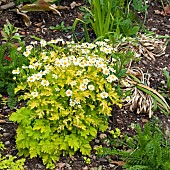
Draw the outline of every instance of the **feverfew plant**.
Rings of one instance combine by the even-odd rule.
[[[23,99],[27,101],[27,105],[11,115],[10,120],[17,122],[18,124],[16,143],[20,155],[30,156],[31,158],[39,156],[47,166],[49,168],[54,168],[53,162],[59,159],[59,156],[68,154],[72,155],[78,150],[84,155],[90,154],[91,148],[90,141],[96,137],[98,131],[105,131],[108,126],[108,118],[111,114],[112,106],[115,104],[121,107],[121,101],[119,95],[113,87],[114,84],[117,84],[117,79],[114,68],[113,70],[114,63],[108,65],[107,57],[113,52],[113,48],[105,42],[93,44],[86,43],[80,44],[76,44],[73,42],[65,42],[61,40],[53,40],[49,42],[41,41],[41,50],[31,49],[29,55],[27,56],[30,62],[29,66],[24,66],[12,72],[17,78],[18,85],[14,92],[24,91],[23,96],[21,96],[19,100]],[[54,48],[47,50],[46,45],[50,45]],[[63,46],[57,46],[56,42],[60,44],[66,44]],[[101,52],[100,48],[104,47]]]

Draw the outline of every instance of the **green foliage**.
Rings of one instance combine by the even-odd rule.
[[[86,8],[85,8],[88,14],[89,12],[90,16],[86,14],[85,16],[85,20],[88,24],[90,22],[92,28],[95,33],[97,38],[100,39],[109,38],[115,41],[115,39],[120,38],[121,35],[128,36],[135,36],[139,29],[139,26],[135,26],[134,23],[135,19],[134,15],[130,10],[129,8],[130,4],[124,0],[114,0],[116,1],[108,0],[91,0],[89,1],[90,5],[90,9]]]
[[[89,158],[85,156],[83,158],[85,163],[88,164],[92,163],[91,162],[90,158]]]
[[[8,22],[7,21],[7,25],[4,25],[4,28],[2,32],[4,38],[2,39],[6,41],[4,44],[0,45],[0,87],[0,93],[4,93],[9,95],[8,105],[12,108],[15,106],[16,102],[15,95],[14,96],[15,81],[13,78],[12,70],[16,69],[21,66],[22,66],[24,62],[26,64],[28,60],[27,59],[27,58],[22,55],[21,54],[17,49],[17,47],[13,44],[21,40],[21,36],[16,34],[18,30],[17,28],[16,28]],[[22,46],[24,50],[24,43],[22,43],[20,41],[21,48]]]
[[[52,26],[48,27],[52,30],[55,30],[67,32],[72,29],[72,26],[65,26],[64,20],[63,22],[62,20],[61,24],[57,24],[56,26]]]
[[[8,169],[17,170],[24,170],[24,164],[25,160],[24,158],[16,160],[17,157],[15,156],[11,156],[11,155],[8,157],[4,157],[1,155],[1,151],[0,153],[0,170],[10,170]],[[0,151],[5,149],[5,148],[2,142],[0,142]]]
[[[96,137],[98,131],[105,131],[108,126],[108,116],[111,116],[112,105],[115,104],[121,107],[119,93],[112,87],[117,86],[117,77],[115,74],[114,66],[116,61],[109,64],[107,58],[114,52],[112,47],[106,42],[97,42],[93,44],[87,43],[77,44],[70,42],[65,43],[62,39],[48,41],[42,40],[40,41],[41,47],[39,51],[37,48],[31,48],[27,57],[30,61],[29,66],[24,66],[18,69],[17,79],[18,85],[15,89],[15,94],[21,91],[25,91],[20,98],[21,99],[27,100],[27,105],[11,115],[10,120],[18,123],[19,125],[17,131],[16,143],[20,155],[30,156],[31,158],[39,156],[47,166],[47,168],[54,168],[53,162],[59,159],[59,155],[73,155],[76,151],[80,151],[84,155],[89,155],[91,150],[90,141]],[[45,49],[47,44],[54,48],[49,50]],[[57,43],[66,45],[64,46],[54,45]]]
[[[149,6],[145,4],[147,3],[143,4],[143,0],[133,0],[132,5],[135,10],[139,12],[145,12],[147,9],[148,7]]]
[[[113,155],[118,154],[120,159],[121,159],[127,163],[122,167],[129,170],[137,170],[135,169],[144,170],[153,170],[151,169],[158,170],[166,170],[170,169],[170,161],[169,163],[170,157],[170,136],[165,135],[161,130],[156,122],[149,122],[145,124],[143,129],[138,125],[135,127],[137,131],[137,135],[131,138],[126,138],[126,142],[123,144],[127,146],[127,149],[133,150],[131,151],[125,151],[114,148],[113,149],[100,147],[96,149],[99,156],[109,155]]]
[[[139,166],[138,169],[140,168],[151,170],[153,169],[158,170],[160,169],[165,170],[170,169],[170,161],[169,163],[170,157],[170,138],[169,136],[165,136],[158,126],[157,124],[147,123],[146,123],[143,130],[140,126],[137,126],[136,129],[138,133],[133,139],[132,137],[132,143],[136,146],[132,149],[135,149],[129,155],[127,159],[127,163],[125,164],[125,168],[133,169]]]
[[[87,23],[80,19],[76,18],[72,26],[72,30],[74,41],[78,42],[78,40],[76,36],[75,31],[76,27],[79,22],[83,24],[85,38],[87,42],[90,42],[90,39],[87,27]]]
[[[121,133],[120,129],[118,128],[116,128],[114,132],[114,130],[109,131],[111,135],[115,138],[116,138],[120,137]]]
[[[6,25],[5,23],[3,30],[1,32],[2,36],[4,37],[1,39],[7,41],[5,42],[13,43],[15,40],[20,41],[21,41],[21,37],[18,33],[17,35],[18,30],[19,29],[13,26],[15,25],[12,25],[8,20]]]
[[[3,94],[8,94],[9,96],[8,104],[12,109],[15,105],[16,101],[14,93],[15,83],[15,78],[12,73],[13,70],[18,68],[19,67],[24,63],[26,64],[28,60],[27,59],[27,58],[22,55],[21,54],[18,50],[17,52],[17,47],[9,43],[5,43],[5,44],[0,45],[0,82],[0,93]]]

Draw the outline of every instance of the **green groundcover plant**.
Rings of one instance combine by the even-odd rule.
[[[0,140],[0,170],[7,170],[5,169],[10,170],[24,170],[24,164],[25,160],[24,158],[16,160],[18,158],[15,156],[9,155],[9,157],[3,157],[1,153],[1,151],[5,149],[4,145]]]
[[[91,150],[90,141],[96,137],[98,131],[105,131],[108,126],[108,118],[111,114],[112,106],[115,104],[121,107],[121,101],[119,92],[115,91],[118,84],[118,79],[115,73],[114,64],[115,66],[116,59],[115,58],[111,64],[106,59],[115,51],[106,41],[93,43],[88,43],[76,44],[72,42],[65,42],[61,39],[47,41],[41,39],[39,48],[34,48],[37,43],[36,41],[31,43],[23,54],[28,58],[30,62],[29,65],[24,65],[20,68],[13,70],[13,74],[16,75],[16,83],[18,84],[15,90],[15,93],[21,92],[24,94],[18,99],[27,101],[26,106],[19,109],[11,115],[10,120],[18,123],[19,125],[17,130],[16,143],[20,155],[30,156],[31,158],[39,156],[47,166],[47,168],[54,168],[53,162],[59,159],[59,155],[73,155],[76,151],[80,151],[84,155],[89,155]],[[51,48],[47,48],[48,44]]]
[[[109,149],[111,148],[105,148],[101,146],[96,149],[99,156],[112,155],[118,155],[120,160],[124,161],[125,163],[122,167],[123,169],[134,170],[165,170],[169,170],[170,168],[170,138],[169,134],[165,134],[162,129],[160,122],[157,120],[152,119],[151,121],[146,123],[143,128],[139,125],[136,125],[135,128],[137,132],[136,136],[130,137],[129,137],[125,135],[125,139],[118,143],[122,143],[122,146],[126,146],[127,151],[122,149],[122,150],[115,148]]]

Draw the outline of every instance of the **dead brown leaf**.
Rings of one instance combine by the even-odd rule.
[[[166,5],[164,8],[165,14],[170,14],[170,5]]]
[[[74,1],[70,4],[70,8],[73,9],[76,7],[81,6],[81,3],[77,3]]]
[[[163,11],[155,10],[155,12],[154,10],[155,14],[159,14],[165,16],[169,14],[170,14],[170,5],[167,5],[165,6]]]
[[[4,120],[0,120],[0,124],[6,123],[6,121]]]
[[[81,13],[77,12],[77,16],[78,14],[77,18],[79,18],[81,20],[83,17],[83,13]]]
[[[122,161],[113,161],[110,163],[115,164],[119,166],[123,166],[126,162]]]
[[[155,14],[161,15],[165,16],[165,12],[164,11],[154,10]]]
[[[4,115],[0,114],[0,118],[4,117]]]

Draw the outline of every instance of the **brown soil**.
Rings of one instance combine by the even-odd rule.
[[[62,38],[67,40],[71,40],[72,36],[72,32],[54,31],[48,28],[51,26],[54,26],[64,21],[66,26],[70,26],[74,23],[75,18],[80,17],[80,12],[78,7],[71,10],[61,10],[62,18],[56,15],[51,12],[32,12],[28,13],[33,24],[29,27],[25,26],[21,17],[11,10],[7,10],[0,12],[0,30],[2,30],[4,25],[7,19],[14,25],[19,28],[19,33],[24,36],[23,40],[27,43],[31,42],[30,35],[33,35],[46,40],[49,40],[57,38]],[[69,169],[76,170],[86,170],[94,168],[96,170],[97,170],[97,167],[102,166],[102,170],[120,169],[122,168],[110,163],[107,157],[100,158],[96,158],[95,154],[92,154],[90,164],[85,163],[81,154],[77,153],[75,156],[70,158],[66,157],[61,157],[60,161],[56,163],[56,170],[65,170]],[[157,57],[155,61],[151,61],[146,58],[142,58],[139,62],[133,64],[141,68],[145,72],[151,73],[151,86],[157,90],[158,90],[158,87],[164,87],[160,82],[165,79],[162,74],[162,70],[165,66],[170,70],[170,42],[166,49],[166,54],[160,57]],[[132,113],[126,110],[114,107],[113,109],[112,116],[109,120],[109,124],[111,129],[119,128],[121,132],[132,136],[134,135],[134,131],[131,125],[135,123],[143,124],[149,119],[147,115],[137,115],[136,113]],[[164,16],[154,14],[154,10],[162,10],[161,4],[155,1],[151,1],[148,10],[147,19],[145,24],[149,30],[151,30],[160,35],[170,35],[170,15]],[[17,125],[9,122],[8,117],[12,112],[10,109],[4,106],[0,110],[0,114],[4,115],[3,119],[7,123],[0,123],[0,141],[6,144],[6,149],[3,154],[6,155],[12,154],[13,155],[17,155],[17,151],[15,143],[15,132]],[[25,170],[46,170],[42,163],[40,159],[31,159],[27,158],[25,165]],[[170,116],[164,116],[161,112],[157,111],[154,115],[160,120],[166,129],[166,130],[170,130]],[[79,25],[76,31],[79,38],[83,38],[83,28]],[[99,137],[91,143],[93,145],[99,145],[98,141]],[[69,2],[65,0],[62,4],[65,5],[69,5],[71,1]],[[142,22],[143,19],[142,14],[140,17]],[[0,34],[0,43],[2,43],[1,39],[2,37]],[[115,156],[112,160],[118,160]],[[82,2],[81,0],[76,2]]]

